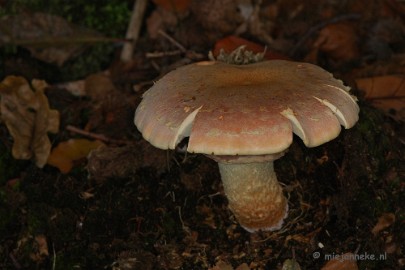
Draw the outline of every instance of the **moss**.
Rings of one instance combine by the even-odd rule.
[[[4,5],[0,6],[0,17],[8,15],[12,15],[20,13],[21,11],[42,12],[58,15],[73,23],[102,32],[108,35],[115,36],[120,36],[126,29],[131,14],[132,2],[130,1],[112,0],[103,0],[82,2],[82,0],[72,0],[68,1],[64,0],[54,0],[50,1],[36,0],[16,0],[12,1],[7,1]]]

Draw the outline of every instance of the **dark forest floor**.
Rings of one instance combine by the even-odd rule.
[[[185,6],[176,6],[183,12],[170,22],[173,10],[164,8],[164,4],[149,4],[143,20],[145,24],[132,61],[126,64],[119,63],[119,48],[110,53],[109,73],[96,73],[74,76],[68,80],[84,79],[87,93],[74,96],[65,83],[67,69],[38,60],[28,50],[18,47],[15,52],[3,51],[1,80],[8,75],[21,75],[30,80],[37,77],[50,83],[46,92],[51,108],[59,111],[61,121],[59,133],[49,135],[53,147],[72,138],[99,139],[105,146],[73,160],[73,168],[64,173],[49,164],[39,169],[33,160],[15,160],[11,153],[13,140],[4,124],[0,123],[0,269],[210,269],[219,270],[274,269],[293,270],[285,260],[292,259],[303,269],[321,269],[334,256],[351,252],[365,256],[357,260],[358,269],[402,269],[405,265],[405,194],[405,164],[403,111],[388,107],[376,108],[375,99],[370,99],[366,91],[358,86],[358,79],[394,75],[404,79],[405,28],[403,23],[405,6],[401,1],[374,1],[365,6],[362,0],[333,6],[330,1],[324,1],[313,11],[310,2],[298,5],[293,1],[262,1],[260,15],[242,31],[237,26],[243,25],[243,18],[222,15],[216,17],[193,1],[183,1]],[[352,129],[344,130],[335,140],[315,148],[307,148],[297,136],[285,156],[275,162],[275,169],[289,202],[289,215],[280,231],[249,233],[241,228],[228,208],[216,162],[202,155],[187,154],[177,151],[155,149],[144,140],[133,124],[134,112],[143,94],[159,76],[178,66],[207,58],[207,52],[220,44],[218,40],[235,33],[257,44],[266,44],[270,52],[277,52],[277,57],[316,63],[345,81],[359,99],[360,120]],[[164,28],[165,33],[185,47],[184,52],[166,37],[157,35],[156,24]],[[339,34],[344,42],[326,41]],[[254,30],[259,21],[267,34]],[[404,100],[394,94],[381,99]],[[393,30],[402,31],[399,36],[393,36]],[[376,32],[371,36],[367,32],[368,27]],[[387,52],[389,56],[381,56],[377,52]],[[328,25],[338,25],[338,30],[332,28]],[[330,49],[331,43],[339,47]]]

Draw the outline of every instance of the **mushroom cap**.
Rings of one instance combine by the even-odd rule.
[[[343,85],[342,81],[335,79],[330,73],[315,65],[283,60],[273,60],[246,65],[234,65],[213,61],[200,62],[181,67],[169,73],[159,80],[143,95],[143,99],[136,111],[135,124],[146,140],[156,147],[163,149],[174,149],[183,138],[189,137],[187,151],[212,155],[264,155],[280,153],[286,150],[292,142],[293,133],[299,136],[308,147],[315,147],[331,140],[338,136],[342,125],[347,129],[352,127],[358,120],[359,108],[354,97],[349,94],[350,88]]]

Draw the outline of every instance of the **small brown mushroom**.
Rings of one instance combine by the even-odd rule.
[[[347,129],[352,127],[358,120],[359,108],[354,97],[349,94],[349,88],[326,71],[315,65],[282,60],[274,60],[245,65],[234,65],[213,61],[199,62],[179,68],[167,74],[145,93],[135,115],[135,124],[147,140],[156,147],[163,149],[174,149],[183,138],[189,137],[187,152],[205,154],[218,162],[226,196],[229,202],[229,206],[241,225],[248,231],[280,229],[288,210],[288,204],[273,168],[273,161],[283,155],[292,142],[294,133],[299,136],[308,147],[318,146],[339,136],[341,125]]]

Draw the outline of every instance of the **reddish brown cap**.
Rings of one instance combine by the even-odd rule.
[[[135,115],[135,124],[149,142],[156,147],[164,149],[173,149],[184,137],[189,137],[188,151],[213,155],[255,155],[274,154],[282,152],[291,145],[293,132],[299,136],[308,147],[318,146],[335,138],[340,132],[340,125],[350,129],[358,120],[359,108],[354,97],[349,94],[349,88],[343,85],[342,81],[335,79],[330,73],[315,65],[282,60],[273,60],[246,65],[232,65],[219,62],[201,62],[181,67],[167,74],[145,93]]]

